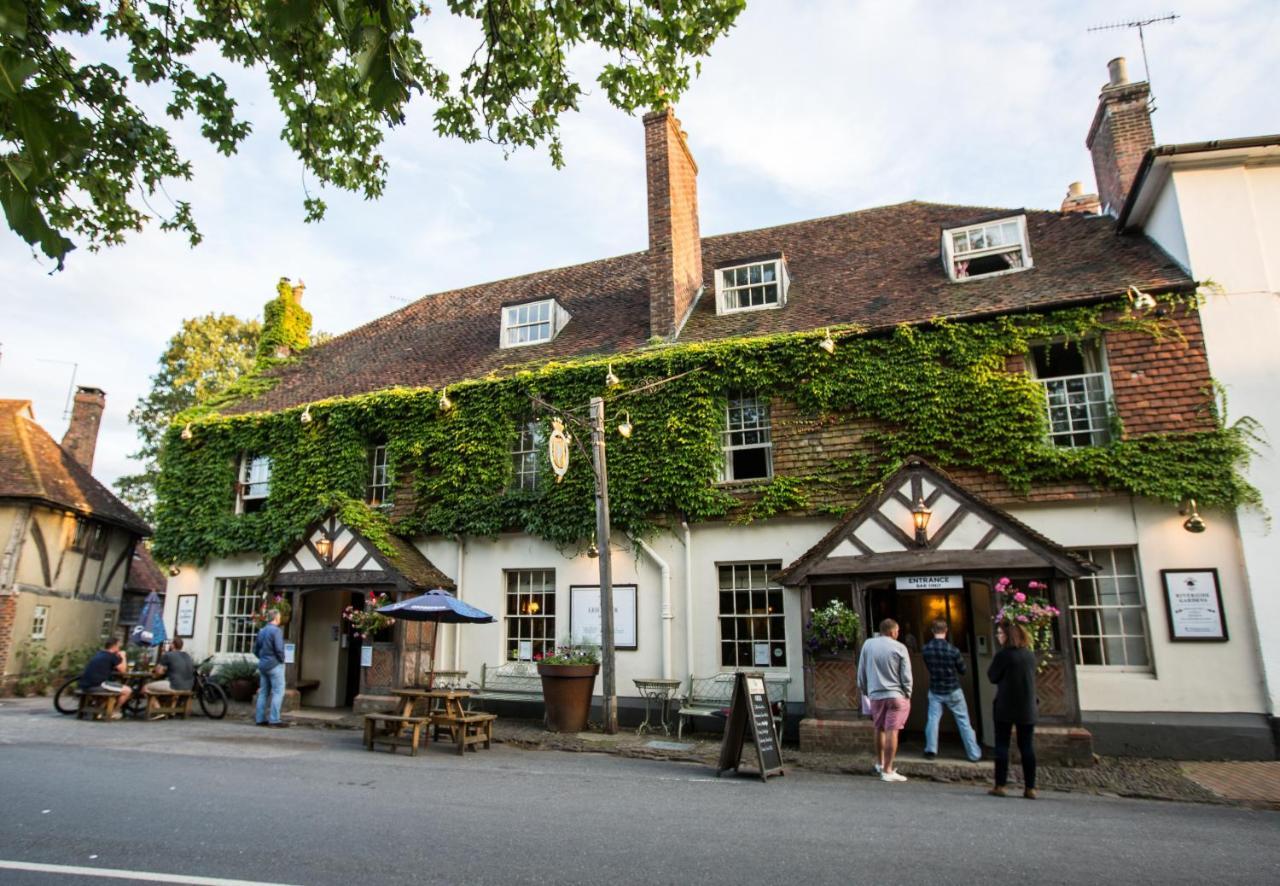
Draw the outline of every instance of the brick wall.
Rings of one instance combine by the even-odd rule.
[[[1105,87],[1099,97],[1099,105],[1085,143],[1092,155],[1099,197],[1103,207],[1114,214],[1119,213],[1145,152],[1155,144],[1148,105],[1150,90],[1146,81]]]
[[[10,653],[12,649],[17,609],[18,598],[17,594],[0,595],[0,695],[7,695],[13,693],[15,679],[5,677],[9,665]]]
[[[674,333],[690,307],[702,280],[702,259],[697,205],[697,167],[687,145],[687,138],[670,108],[644,116],[649,233],[650,335],[667,337]]]

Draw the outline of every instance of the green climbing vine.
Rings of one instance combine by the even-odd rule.
[[[1206,390],[1205,407],[1213,417],[1194,432],[1131,436],[1097,448],[1063,449],[1047,445],[1043,390],[1033,379],[1007,370],[1007,360],[1038,341],[1139,330],[1155,338],[1177,334],[1175,302],[1165,299],[1166,312],[1132,312],[1125,303],[1004,316],[981,322],[943,322],[878,332],[832,327],[840,342],[832,355],[816,347],[819,332],[653,347],[608,359],[624,386],[605,389],[605,358],[545,362],[448,387],[453,408],[442,412],[438,390],[395,389],[309,404],[311,423],[300,422],[301,407],[270,414],[225,415],[208,406],[180,416],[165,442],[160,480],[156,553],[167,560],[196,562],[251,550],[269,556],[292,544],[308,524],[336,506],[364,499],[370,445],[385,444],[396,503],[391,520],[380,515],[368,529],[405,536],[447,534],[490,536],[509,530],[525,531],[567,549],[582,549],[595,528],[591,463],[576,446],[564,483],[552,483],[545,451],[538,453],[545,481],[533,491],[511,491],[511,445],[522,422],[535,418],[534,398],[583,419],[590,396],[605,396],[611,418],[628,411],[635,433],[624,441],[609,424],[608,451],[612,518],[616,531],[650,534],[666,514],[678,513],[693,521],[728,518],[746,521],[784,514],[837,513],[855,504],[909,455],[919,455],[946,469],[980,469],[1025,492],[1037,484],[1071,481],[1173,502],[1192,496],[1204,506],[1232,507],[1259,500],[1239,471],[1250,451],[1247,426],[1224,426]],[[821,466],[745,487],[717,485],[725,395],[729,390],[748,390],[788,403],[807,424],[860,428],[858,445]],[[243,452],[272,456],[269,503],[257,513],[235,515],[236,466]],[[270,373],[245,381],[247,392],[269,385]],[[178,430],[192,421],[192,439],[182,440]],[[568,429],[585,440],[587,431],[571,422]],[[642,392],[645,383],[673,379]]]

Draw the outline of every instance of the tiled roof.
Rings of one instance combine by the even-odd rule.
[[[911,202],[759,230],[702,238],[705,291],[678,338],[682,342],[805,330],[850,323],[879,327],[940,317],[964,318],[1097,300],[1123,294],[1129,285],[1156,292],[1193,285],[1176,264],[1142,235],[1116,235],[1111,219],[1045,211],[1025,211],[1034,268],[1016,273],[952,284],[939,256],[941,230],[995,217],[1017,215],[1024,211]],[[634,350],[646,344],[650,336],[645,253],[636,253],[432,295],[312,349],[294,364],[273,371],[281,380],[270,392],[225,411],[278,410],[317,400],[401,386],[437,387],[531,361]],[[717,264],[782,251],[792,280],[786,307],[716,316],[712,273]],[[514,349],[499,349],[500,306],[554,296],[573,317],[553,342]]]
[[[143,536],[150,536],[151,530],[139,517],[98,481],[78,462],[61,448],[34,419],[29,400],[0,400],[0,498],[37,500],[115,524]]]
[[[152,557],[148,549],[142,545],[138,545],[135,549],[128,571],[124,590],[148,593],[154,592],[161,596],[165,594],[167,586],[167,576]]]

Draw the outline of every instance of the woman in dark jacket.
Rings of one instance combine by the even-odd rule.
[[[995,787],[988,792],[995,796],[1006,796],[1011,735],[1015,727],[1023,772],[1024,798],[1036,798],[1036,763],[1033,744],[1034,726],[1037,720],[1035,675],[1037,666],[1027,630],[1017,622],[1006,619],[996,626],[996,637],[1002,648],[994,657],[988,671],[988,678],[996,687],[993,719],[995,727]]]

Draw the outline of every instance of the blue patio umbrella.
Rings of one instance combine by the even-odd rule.
[[[152,591],[146,597],[137,622],[130,634],[130,642],[139,645],[154,647],[162,645],[167,638],[163,617],[164,602],[156,592]]]
[[[435,622],[437,631],[440,623],[492,623],[497,621],[494,616],[460,600],[446,589],[432,589],[419,596],[378,607],[377,612],[409,621]],[[430,673],[428,687],[433,685],[436,643],[433,636]],[[415,684],[420,671],[421,637],[419,632],[418,663],[419,667],[415,667]]]

